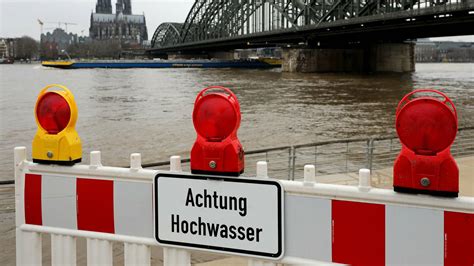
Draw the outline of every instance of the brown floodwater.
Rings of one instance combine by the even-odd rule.
[[[459,110],[460,127],[474,126],[474,64],[416,64],[416,72],[409,74],[304,74],[282,73],[278,70],[194,69],[92,69],[70,70],[49,69],[36,64],[0,65],[0,180],[13,179],[13,147],[26,146],[31,155],[31,142],[36,130],[36,125],[33,111],[37,95],[41,88],[51,83],[60,83],[70,88],[75,95],[79,111],[77,129],[82,140],[84,161],[88,163],[88,153],[93,150],[101,150],[103,165],[128,165],[130,153],[141,152],[144,163],[165,160],[171,155],[181,155],[187,158],[196,134],[192,122],[192,110],[195,97],[200,90],[209,85],[227,86],[235,92],[241,104],[242,118],[239,136],[246,150],[360,136],[384,135],[394,133],[395,108],[400,99],[415,88],[432,88],[441,90],[450,96]]]

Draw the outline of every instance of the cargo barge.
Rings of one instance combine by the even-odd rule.
[[[272,68],[281,66],[280,60],[274,59],[257,59],[235,60],[215,60],[198,59],[194,60],[105,60],[83,61],[43,61],[41,66],[65,69],[97,68],[116,68],[120,69],[133,68],[257,68]]]

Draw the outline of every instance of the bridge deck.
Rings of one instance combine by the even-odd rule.
[[[163,38],[161,44],[155,39],[151,41],[156,45],[147,52],[154,54],[159,54],[177,52],[196,52],[244,48],[250,48],[270,46],[284,46],[293,44],[306,43],[313,46],[318,43],[322,46],[331,47],[371,41],[400,41],[417,38],[474,34],[474,16],[472,12],[474,8],[474,0],[466,1],[448,1],[448,4],[421,8],[383,12],[362,16],[338,19],[333,21],[322,20],[304,25],[295,24],[291,26],[271,30],[266,28],[243,34],[231,34],[227,36],[217,33],[219,37],[213,37],[211,32],[207,35],[183,39],[191,33],[187,32],[186,24],[178,27],[158,27],[169,29],[173,35],[162,32],[156,34]],[[195,24],[204,29],[198,31],[207,30],[208,25]],[[232,25],[227,25],[226,32],[232,32]],[[213,19],[209,18],[206,22],[211,23]],[[244,25],[233,25],[240,28]],[[261,20],[254,23],[263,23]]]

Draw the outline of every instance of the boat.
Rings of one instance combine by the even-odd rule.
[[[66,60],[68,61],[42,61],[42,66],[64,69],[98,68],[116,68],[120,69],[131,68],[267,68],[280,67],[282,63],[278,60],[256,59],[228,60],[203,59],[179,60],[163,60],[159,59],[157,60],[102,60],[80,61]]]
[[[0,64],[13,64],[14,62],[14,60],[10,58],[0,58]]]

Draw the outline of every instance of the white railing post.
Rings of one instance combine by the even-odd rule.
[[[315,166],[313,165],[305,165],[304,168],[304,182],[310,183],[314,183],[316,182],[316,178],[315,173],[316,173]]]
[[[256,177],[259,178],[268,178],[268,166],[266,161],[258,161],[256,167]]]
[[[181,157],[179,156],[171,156],[170,159],[170,171],[177,172],[182,172],[181,159]]]
[[[95,239],[91,238],[87,238],[87,266],[98,265],[112,265],[113,261],[113,245],[111,241]],[[102,166],[101,159],[101,151],[90,151],[90,168],[96,169]]]
[[[26,147],[16,147],[14,150],[15,184],[15,213],[16,225],[16,261],[17,265],[42,265],[42,238],[40,233],[32,232],[24,232],[19,227],[25,223],[24,210],[24,185],[23,162],[26,161]]]
[[[132,153],[130,156],[130,169],[136,171],[140,169],[142,169],[141,158],[141,154],[139,153]]]
[[[55,234],[51,234],[51,263],[53,266],[58,265],[58,266],[63,265],[76,265],[76,238],[72,236],[61,235]]]
[[[163,261],[165,266],[172,266],[176,265],[189,266],[191,265],[191,255],[189,251],[182,249],[163,247]],[[171,156],[170,159],[170,171],[177,172],[182,172],[181,161],[181,156]]]
[[[151,247],[141,244],[128,243],[124,243],[124,265],[144,265],[148,266],[151,262]],[[141,158],[141,153],[134,153],[130,155],[130,170],[135,172],[142,169]]]
[[[259,178],[268,178],[268,165],[266,161],[258,161],[256,167],[256,177]],[[254,259],[248,259],[248,266],[273,266],[277,265],[275,263],[262,260]]]
[[[359,190],[362,191],[366,192],[370,190],[371,188],[371,174],[369,169],[360,169],[359,172]]]
[[[102,166],[101,161],[101,152],[99,151],[91,151],[90,154],[90,167],[93,168],[97,168],[101,166]]]

